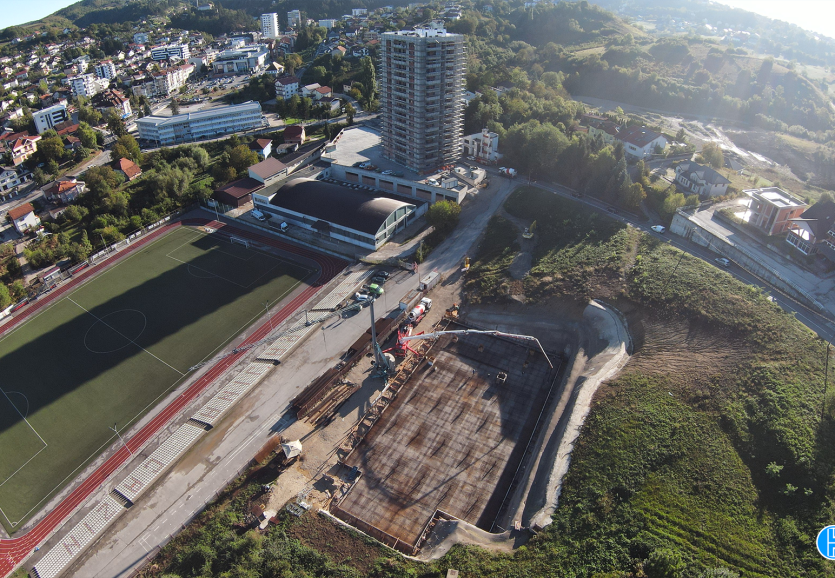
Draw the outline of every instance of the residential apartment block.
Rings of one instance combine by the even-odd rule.
[[[139,96],[153,97],[158,96],[166,97],[177,91],[186,84],[188,78],[194,71],[194,65],[189,63],[163,69],[158,72],[153,73],[145,80],[132,87],[133,92]]]
[[[261,14],[261,32],[264,38],[274,38],[278,37],[280,33],[277,13]]]
[[[292,98],[292,96],[299,94],[299,79],[295,76],[292,75],[279,78],[275,81],[276,98],[286,100]]]
[[[329,29],[333,28],[336,24],[337,20],[335,19],[320,19],[318,22],[319,26],[324,28]]]
[[[173,59],[188,60],[190,56],[190,50],[187,44],[169,44],[155,47],[151,49],[151,58],[154,60],[168,60]]]
[[[300,25],[301,21],[301,14],[299,10],[292,10],[287,13],[288,27],[292,28],[296,28]]]
[[[158,146],[167,146],[220,137],[232,133],[249,130],[263,126],[263,121],[260,102],[248,102],[242,104],[211,108],[207,110],[167,117],[147,116],[136,121],[140,140]]]
[[[104,90],[109,86],[109,80],[97,77],[94,73],[87,73],[67,79],[74,96],[91,97]]]
[[[96,65],[94,71],[97,77],[104,79],[110,80],[116,77],[116,68],[112,61],[104,61]]]
[[[0,167],[0,201],[5,201],[17,192],[19,185],[32,181],[32,173],[22,167]]]
[[[463,35],[448,33],[442,29],[425,29],[384,33],[381,37],[381,62],[379,75],[382,129],[381,133],[384,156],[420,173],[426,173],[452,163],[461,156],[464,106],[463,100],[466,59]]]
[[[777,235],[788,231],[792,220],[800,217],[807,207],[806,203],[777,187],[768,187],[757,189],[745,190],[744,193],[750,197],[746,217],[748,223],[769,235]]]
[[[45,131],[54,128],[54,126],[63,122],[69,120],[69,116],[66,105],[62,104],[58,104],[42,110],[32,112],[37,133],[41,134]]]

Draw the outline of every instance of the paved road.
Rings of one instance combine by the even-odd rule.
[[[169,535],[176,532],[240,471],[273,433],[284,429],[294,418],[286,417],[291,399],[335,362],[370,324],[369,309],[365,309],[348,319],[334,319],[312,334],[215,428],[208,433],[155,488],[148,492],[118,521],[113,525],[73,569],[75,576],[124,576],[144,562]],[[433,270],[448,274],[458,269],[490,218],[505,200],[517,183],[502,179],[494,179],[494,184],[463,206],[461,220],[469,226],[459,228],[437,248],[421,267],[421,273]],[[375,303],[376,318],[383,318],[398,308],[399,300],[417,285],[418,275],[400,270],[385,284],[385,295]],[[104,490],[115,484],[117,477]]]

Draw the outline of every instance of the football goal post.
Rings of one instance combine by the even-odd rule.
[[[234,244],[237,244],[245,246],[246,248],[250,248],[250,243],[248,240],[237,237],[231,236],[230,238],[230,242]]]

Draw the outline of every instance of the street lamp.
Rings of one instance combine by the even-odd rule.
[[[114,426],[109,428],[114,431],[121,441],[126,449],[128,450],[131,456],[133,456],[133,454],[118,431],[116,425],[118,424],[114,423]]]

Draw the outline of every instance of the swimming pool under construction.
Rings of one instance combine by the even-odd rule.
[[[351,488],[330,511],[345,521],[404,553],[413,554],[418,550],[434,516],[459,518],[492,533],[506,530],[498,523],[508,506],[508,496],[524,476],[532,440],[560,369],[557,358],[553,370],[544,355],[523,342],[485,334],[446,335],[432,344],[392,402],[343,462],[358,469],[360,475]],[[466,329],[453,322],[447,329]]]

